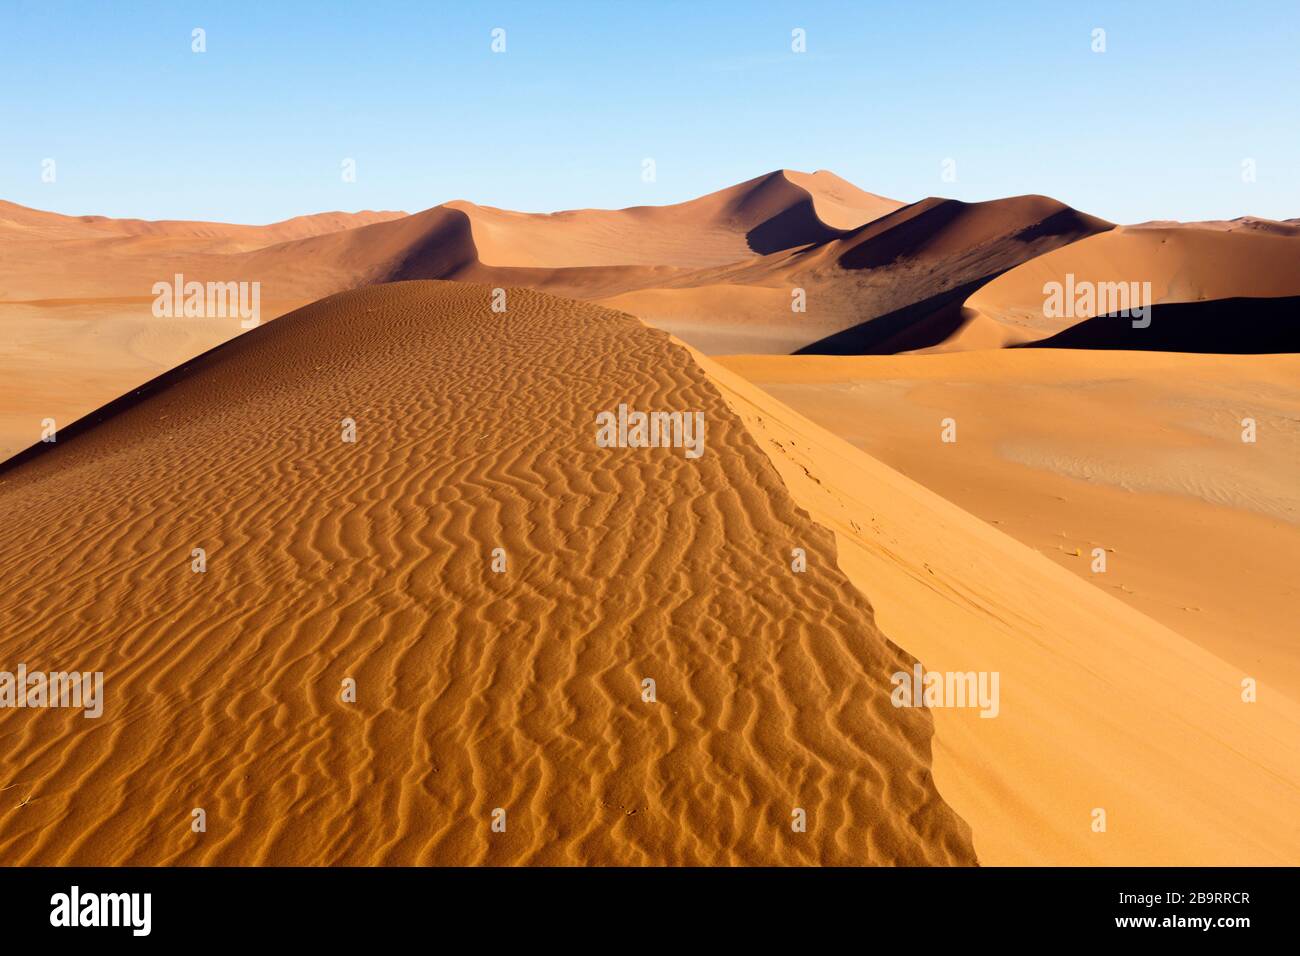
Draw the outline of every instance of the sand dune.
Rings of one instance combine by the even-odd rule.
[[[819,170],[810,174],[788,169],[782,171],[785,178],[809,194],[818,218],[833,229],[852,230],[902,207],[904,203],[867,192],[827,170]]]
[[[934,198],[902,207],[840,237],[721,268],[700,270],[662,283],[672,294],[643,289],[600,301],[627,310],[710,354],[741,351],[849,354],[902,351],[923,348],[943,341],[961,326],[961,303],[974,291],[1004,270],[1112,226],[1041,195],[971,204]],[[722,285],[767,291],[740,299],[726,308],[717,308],[715,289]],[[803,290],[807,310],[792,310],[792,292]],[[706,326],[697,316],[711,314]]]
[[[1230,220],[1219,220],[1192,222],[1162,221],[1154,221],[1135,224],[1127,227],[1130,231],[1150,228],[1159,229],[1180,229],[1213,230],[1231,232],[1259,232],[1282,236],[1293,236],[1300,235],[1300,220],[1294,219],[1280,221],[1251,216],[1245,216]]]
[[[861,322],[806,346],[801,352],[816,354],[890,353],[927,347],[942,341],[961,324],[961,300],[1004,271],[1089,236],[1111,229],[1111,224],[1044,196],[1023,196],[972,204],[940,199],[925,199],[864,227],[851,236],[830,244],[817,255],[832,259],[841,269],[866,271],[872,274],[873,293]]]
[[[899,202],[867,193],[824,170],[811,174],[780,170],[682,204],[610,210],[586,209],[543,215],[507,211],[460,201],[445,204],[468,215],[479,260],[483,265],[550,269],[601,266],[669,266],[695,269],[732,263],[757,253],[766,253],[833,239],[903,205]]]
[[[1153,304],[1183,303],[1240,298],[1300,296],[1300,232],[1262,228],[1217,229],[1200,224],[1184,225],[1152,224],[1134,227],[1123,227],[1094,236],[1030,260],[981,287],[966,300],[967,318],[981,317],[1013,330],[1020,340],[1046,338],[1097,314],[1084,299],[1069,317],[1049,318],[1044,317],[1045,283],[1064,283],[1068,274],[1078,283],[1149,282]]]
[[[9,347],[0,352],[0,456],[12,454],[39,438],[45,419],[69,422],[242,330],[238,321],[156,318],[150,311],[153,284],[182,274],[187,280],[259,283],[265,321],[324,296],[365,285],[412,279],[455,279],[500,287],[523,286],[625,310],[710,352],[891,351],[925,347],[951,334],[961,301],[994,273],[1109,225],[1039,196],[972,204],[933,199],[906,206],[861,190],[830,173],[782,170],[673,206],[524,214],[455,201],[410,216],[392,213],[321,214],[261,227],[62,216],[7,204],[0,206],[0,328]],[[1029,339],[988,318],[981,330],[963,332],[962,343],[999,346]],[[806,310],[793,310],[796,295]]]
[[[974,863],[969,830],[937,794],[929,771],[929,713],[890,705],[888,675],[913,664],[874,627],[870,606],[836,566],[834,538],[796,506],[764,452],[684,349],[625,315],[512,288],[506,315],[490,311],[490,288],[418,281],[343,293],[256,329],[134,392],[0,468],[0,506],[9,517],[0,549],[0,665],[105,672],[105,716],[95,721],[65,710],[0,710],[0,856],[25,864]],[[626,401],[635,409],[701,410],[707,418],[706,450],[597,448],[593,416]],[[791,572],[791,548],[807,549],[808,572]],[[807,833],[791,831],[793,808],[807,810]],[[193,808],[207,811],[207,832],[191,832]],[[192,548],[206,548],[206,572],[192,572]],[[341,441],[341,419],[355,419],[356,443]],[[657,703],[642,700],[643,678],[657,681]],[[346,678],[356,679],[355,704],[339,697]],[[506,810],[506,832],[491,831],[495,808]],[[490,569],[496,547],[504,548],[505,574]]]
[[[794,498],[817,523],[835,530],[839,566],[870,597],[882,630],[934,671],[1000,671],[1003,707],[997,719],[980,719],[971,709],[935,708],[935,779],[943,796],[971,826],[976,850],[983,864],[1228,865],[1296,865],[1300,849],[1300,705],[1272,682],[1261,680],[1258,703],[1241,701],[1241,679],[1257,671],[1214,655],[865,454],[710,360],[695,356],[720,386],[729,404],[761,440]],[[811,357],[762,361],[837,363],[850,359]],[[1097,808],[1106,811],[1106,832],[1091,828]],[[912,361],[959,359],[969,356],[924,356]],[[859,428],[869,432],[873,421],[859,416]]]
[[[843,267],[852,269],[884,266],[901,259],[949,265],[954,259],[982,261],[985,274],[995,271],[1008,258],[1022,257],[1023,251],[1014,244],[1029,245],[1040,239],[1072,240],[1113,228],[1110,223],[1077,211],[1049,197],[1029,195],[978,203],[966,203],[948,199],[931,198],[915,203],[865,226],[827,250]]]
[[[734,357],[722,361],[784,403],[854,445],[1041,553],[1058,565],[1300,701],[1300,649],[1294,639],[1294,609],[1300,597],[1292,569],[1300,547],[1300,357],[1203,355],[1051,350],[880,357]],[[951,416],[957,426],[957,442],[941,443],[939,422]],[[1242,418],[1256,420],[1257,443],[1241,442]],[[1106,549],[1107,567],[1103,574],[1092,571],[1095,547]]]
[[[608,275],[609,267],[628,267],[634,285],[640,268],[658,268],[669,274],[734,263],[769,252],[805,246],[847,235],[847,229],[832,226],[821,218],[860,225],[901,204],[862,192],[828,173],[800,174],[781,170],[681,204],[609,210],[587,209],[546,214],[520,213],[455,200],[405,219],[281,246],[251,260],[255,272],[280,259],[328,267],[333,275],[354,282],[379,276],[385,281],[421,278],[493,277],[506,279],[538,270],[568,270],[567,281],[580,292],[583,275]]]
[[[525,286],[577,298],[595,299],[663,285],[698,269],[760,258],[763,253],[829,241],[901,205],[865,192],[824,170],[812,174],[782,170],[673,206],[526,214],[455,201],[417,213],[324,213],[265,226],[64,216],[0,202],[0,331],[7,346],[0,354],[0,458],[38,439],[45,418],[64,424],[242,330],[237,322],[155,318],[150,311],[153,284],[182,274],[189,280],[260,283],[264,321],[333,293],[370,284],[410,279],[455,279],[501,286]],[[803,340],[786,332],[774,333],[782,351]]]
[[[218,240],[202,247],[227,251],[246,251],[285,241],[310,237],[404,217],[406,213],[393,211],[331,212],[301,216],[263,226],[197,221],[118,219],[101,216],[70,216],[38,210],[0,200],[0,242],[11,239],[75,240],[134,237],[162,238],[172,240]]]

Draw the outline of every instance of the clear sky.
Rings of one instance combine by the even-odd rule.
[[[1112,221],[1300,216],[1300,0],[1120,0],[770,2],[611,0],[596,3],[229,0],[206,3],[0,0],[0,198],[65,213],[263,223],[324,209],[422,209],[456,197],[528,212],[677,202],[779,168],[830,169],[868,190],[908,201],[935,194],[975,200],[1042,192]],[[505,29],[505,53],[491,52],[491,30]],[[793,29],[806,30],[806,53],[791,51]],[[195,27],[206,30],[206,53],[191,52]],[[1105,53],[1093,52],[1093,29],[1105,29]],[[342,162],[356,162],[356,182],[343,182]],[[646,158],[655,160],[655,182],[642,181]],[[55,182],[41,181],[46,159],[54,159]],[[954,160],[955,182],[942,179],[945,159]],[[1254,160],[1254,182],[1242,181],[1245,160]]]

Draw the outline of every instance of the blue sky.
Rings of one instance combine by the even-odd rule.
[[[0,198],[65,213],[264,222],[330,209],[421,209],[455,198],[528,211],[673,203],[779,168],[830,169],[868,190],[908,201],[934,194],[977,200],[1041,192],[1113,221],[1300,216],[1300,8],[1295,0],[1232,3],[1152,0],[1122,2],[858,0],[854,2],[435,2],[80,2],[0,0]],[[206,29],[207,53],[190,51],[194,27]],[[793,28],[806,30],[807,53],[791,52]],[[506,29],[506,52],[489,49],[495,27]],[[1106,52],[1092,52],[1092,30],[1106,30]],[[44,159],[55,159],[55,183],[41,182]],[[356,182],[342,181],[341,162],[356,161]],[[655,159],[656,181],[642,181],[645,158]],[[955,160],[956,181],[941,179],[942,162]],[[1243,182],[1242,162],[1254,160],[1255,182]]]

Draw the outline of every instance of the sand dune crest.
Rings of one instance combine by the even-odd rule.
[[[266,325],[186,365],[0,473],[0,506],[12,519],[0,548],[0,661],[105,672],[105,714],[99,721],[54,711],[0,711],[0,792],[16,786],[32,799],[0,806],[0,854],[11,863],[145,864],[430,863],[974,863],[967,829],[937,795],[928,770],[931,722],[927,712],[890,706],[888,675],[913,664],[873,628],[870,608],[836,568],[833,538],[796,508],[769,461],[685,350],[627,316],[510,288],[508,313],[492,312],[490,288],[416,281],[344,293]],[[707,452],[696,461],[673,449],[597,448],[593,416],[622,402],[634,408],[700,410],[707,416]],[[806,549],[808,572],[791,572],[791,548]],[[206,810],[207,833],[191,832],[192,809]],[[191,571],[192,548],[206,549],[206,572]],[[356,703],[340,700],[344,679],[356,680]],[[791,829],[795,809],[807,811],[807,832]],[[355,420],[356,443],[342,441],[344,418]],[[492,572],[493,549],[503,548],[506,573]],[[657,702],[643,700],[644,678],[656,680]],[[490,829],[496,809],[506,811],[505,832]]]

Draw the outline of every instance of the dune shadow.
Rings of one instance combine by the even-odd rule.
[[[962,204],[951,201],[924,200],[870,223],[858,230],[861,241],[852,236],[848,241],[854,243],[837,260],[842,268],[854,270],[884,267],[907,255],[912,254],[944,229],[950,227],[961,215],[964,208]],[[936,203],[928,208],[916,210],[925,203]]]
[[[1300,352],[1300,296],[1264,298],[1239,297],[1183,303],[1168,303],[1152,306],[1147,327],[1135,328],[1131,317],[1113,313],[1084,320],[1045,339],[1013,346],[1020,348],[1057,348],[1239,354],[1259,354]]]
[[[817,216],[811,202],[799,202],[763,222],[746,233],[746,241],[752,251],[765,255],[801,246],[822,243],[842,237],[846,233],[826,225]]]
[[[963,322],[962,305],[970,295],[997,276],[1000,272],[984,276],[830,335],[797,350],[794,354],[846,355],[873,354],[889,354],[934,346],[944,341],[958,330]]]

